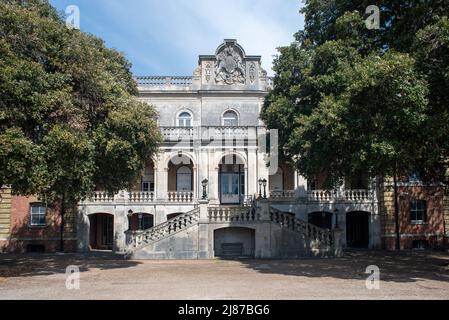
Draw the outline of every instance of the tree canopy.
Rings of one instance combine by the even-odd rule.
[[[365,23],[367,7],[377,1],[306,0],[302,11],[305,15],[305,28],[295,35],[296,39],[290,46],[279,48],[279,54],[274,63],[274,87],[266,99],[262,114],[262,118],[270,128],[279,129],[279,141],[286,160],[294,160],[301,174],[313,179],[325,171],[327,187],[337,185],[346,177],[363,171],[372,176],[383,175],[408,175],[415,172],[424,180],[444,180],[448,168],[449,150],[448,140],[449,132],[449,63],[449,41],[448,0],[430,1],[379,1],[380,15],[380,29],[368,29]]]
[[[0,185],[10,184],[14,192],[24,195],[37,194],[50,203],[58,202],[62,195],[75,202],[88,196],[97,187],[113,192],[130,187],[141,173],[147,160],[156,153],[161,139],[156,120],[156,113],[153,107],[136,100],[137,87],[130,70],[131,66],[122,53],[106,47],[102,40],[93,36],[65,26],[64,18],[45,0],[3,0],[0,4]]]

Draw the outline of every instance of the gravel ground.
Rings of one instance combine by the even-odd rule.
[[[380,251],[361,251],[357,252],[347,252],[343,258],[335,259],[271,260],[241,260],[237,261],[221,260],[199,261],[133,261],[125,260],[120,256],[104,253],[85,255],[0,255],[0,299],[168,299],[194,300],[223,299],[252,300],[265,299],[400,299],[449,299],[449,255],[441,252],[404,252],[396,253]],[[68,265],[77,265],[80,269],[80,290],[66,290],[66,277],[65,270]],[[366,289],[366,268],[370,265],[377,265],[380,269],[380,290],[370,290]]]

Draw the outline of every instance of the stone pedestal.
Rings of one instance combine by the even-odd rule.
[[[342,238],[343,230],[339,228],[337,228],[333,230],[334,238],[333,252],[335,257],[340,257],[343,255],[342,242]]]

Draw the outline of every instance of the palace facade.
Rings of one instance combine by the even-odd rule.
[[[114,195],[98,190],[92,198],[79,204],[78,211],[68,217],[66,224],[67,247],[77,251],[106,250],[125,252],[132,258],[151,259],[204,259],[225,256],[244,256],[260,258],[295,257],[314,255],[339,255],[342,248],[394,248],[391,224],[393,202],[388,184],[380,178],[346,182],[339,190],[321,190],[319,181],[308,181],[287,164],[277,163],[275,153],[269,150],[266,127],[259,116],[272,82],[261,64],[261,56],[248,56],[236,40],[225,40],[212,55],[201,55],[193,76],[179,77],[161,76],[137,77],[140,100],[155,107],[159,114],[158,122],[164,140],[159,154],[148,161],[140,179],[132,190],[124,190]],[[0,213],[0,241],[5,251],[10,249],[53,251],[57,243],[58,215],[50,212],[34,199],[8,196],[6,190]],[[429,193],[416,184],[407,197],[402,197],[401,214],[402,248],[409,248],[442,245],[446,231],[444,220],[448,213],[449,202],[440,189]],[[271,144],[275,139],[275,132],[271,132]]]

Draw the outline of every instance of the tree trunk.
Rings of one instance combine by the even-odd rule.
[[[61,213],[60,211],[61,216],[60,233],[60,250],[62,254],[64,251],[64,230],[65,206],[65,194],[62,195],[61,204]]]
[[[398,195],[397,176],[398,175],[394,174],[394,200],[395,218],[395,222],[396,242],[396,250],[400,251],[400,229],[399,210]]]

